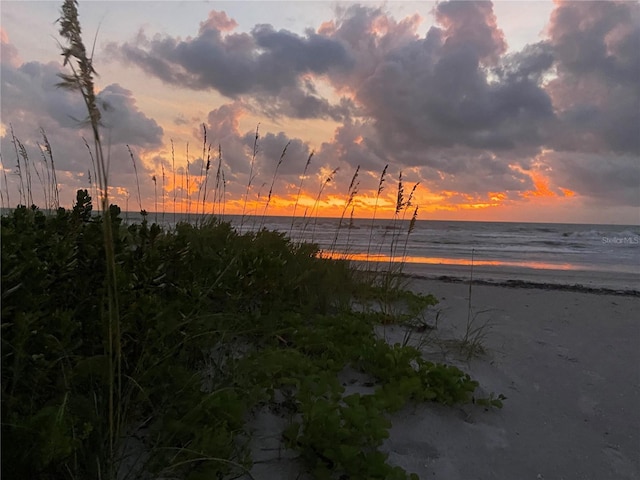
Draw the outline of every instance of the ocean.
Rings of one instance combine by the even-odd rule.
[[[255,231],[264,228],[284,233],[294,242],[312,242],[318,244],[324,255],[349,259],[364,267],[385,268],[389,265],[402,265],[403,273],[428,278],[445,278],[465,281],[471,279],[492,283],[516,283],[543,284],[547,286],[580,286],[593,289],[640,292],[640,225],[610,225],[416,220],[409,233],[410,220],[372,219],[303,218],[246,216],[243,220],[240,216],[225,216],[223,220],[231,222],[240,232]],[[150,213],[147,218],[151,222],[156,221],[164,227],[173,228],[176,221],[201,222],[208,217],[196,214],[184,215]],[[142,220],[139,212],[121,212],[125,222],[138,223]]]
[[[409,274],[431,278],[448,277],[462,279],[471,278],[492,282],[526,282],[550,285],[580,285],[585,287],[640,291],[640,226],[568,224],[416,220],[409,234],[410,220],[362,219],[313,218],[309,219],[285,217],[248,217],[229,216],[224,218],[241,231],[255,231],[263,228],[283,232],[295,242],[314,242],[328,255],[381,265],[403,262],[403,271]],[[173,219],[173,214],[165,214],[167,223]],[[147,218],[153,222],[154,213]]]

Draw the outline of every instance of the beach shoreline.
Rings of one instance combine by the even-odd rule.
[[[514,288],[538,288],[548,290],[553,289],[588,293],[640,296],[640,265],[637,272],[625,272],[566,270],[534,269],[519,267],[468,266],[439,264],[435,265],[413,264],[403,264],[402,269],[402,274],[412,278],[458,283],[456,282],[468,283],[471,279],[474,284],[493,285]]]
[[[569,284],[531,281],[514,279],[508,280],[472,279],[473,285],[482,285],[509,288],[535,289],[546,290],[555,290],[603,295],[612,295],[640,297],[640,290],[632,289],[617,289],[602,287],[593,287],[580,284]],[[468,285],[470,282],[469,278],[448,276],[444,275],[429,277],[431,276],[409,275],[409,278],[420,280],[435,280],[447,283],[463,283]]]

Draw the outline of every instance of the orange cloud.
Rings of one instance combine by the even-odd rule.
[[[545,177],[539,173],[532,172],[530,175],[535,186],[535,190],[530,190],[523,193],[522,196],[526,198],[539,197],[554,197],[558,195],[549,188],[549,179]]]
[[[221,32],[228,32],[234,30],[239,24],[233,19],[227,16],[226,12],[222,11],[218,11],[212,10],[209,14],[208,18],[205,22],[200,22],[200,35],[207,29],[217,30]]]

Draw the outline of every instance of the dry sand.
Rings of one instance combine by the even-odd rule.
[[[429,333],[434,337],[425,350],[428,359],[456,364],[479,381],[484,392],[502,393],[508,397],[502,410],[486,410],[477,404],[451,408],[429,403],[411,406],[392,416],[391,436],[383,447],[389,454],[389,461],[419,475],[421,479],[467,480],[572,479],[579,480],[640,479],[640,297],[636,295],[618,295],[535,288],[511,288],[503,286],[473,285],[472,304],[478,322],[491,322],[484,343],[486,352],[469,360],[462,359],[447,340],[463,338],[467,317],[468,284],[414,278],[410,288],[420,292],[433,294],[440,299],[438,328]],[[277,448],[277,431],[280,425],[278,418],[262,418],[256,435],[255,453],[261,458],[252,471],[255,480],[297,478],[298,467],[291,456]],[[392,342],[401,340],[406,332],[398,327],[387,327],[383,333]]]
[[[577,292],[473,285],[472,302],[474,311],[489,310],[476,318],[493,323],[485,340],[486,354],[466,362],[455,358],[451,351],[443,353],[446,360],[457,364],[475,378],[486,392],[502,393],[507,396],[503,409],[487,411],[475,405],[458,409],[426,404],[407,409],[394,417],[392,434],[387,446],[392,461],[418,474],[422,479],[437,478],[450,480],[465,479],[640,479],[640,314],[640,298],[635,296],[603,295]],[[436,295],[440,300],[439,336],[459,338],[464,335],[467,315],[468,285],[415,279],[413,290]]]

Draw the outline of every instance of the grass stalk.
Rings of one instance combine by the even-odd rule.
[[[52,148],[44,129],[41,129],[41,133],[43,138],[44,145],[49,158],[51,170],[53,193],[53,208],[58,209],[60,205],[59,198],[59,191],[56,171]],[[95,172],[95,166],[94,168],[94,174]],[[95,179],[95,173],[94,176]]]
[[[55,171],[51,146],[43,128],[40,128],[40,132],[43,138],[43,143],[37,143],[42,155],[44,168],[46,172],[46,176],[45,201],[47,210],[51,211],[58,208],[58,205],[54,201],[54,191],[56,195],[55,199],[57,199],[57,182],[55,178]]]
[[[126,146],[129,152],[133,165],[136,183],[138,199],[139,210],[144,219],[145,215],[146,217],[146,212],[143,208],[141,199],[141,195],[140,186],[137,168],[137,164],[133,153],[128,143]]]
[[[203,122],[202,126],[203,130],[203,146],[200,166],[200,170],[198,178],[199,180],[198,193],[196,203],[196,214],[198,213],[198,209],[200,204],[200,197],[202,192],[203,184],[202,178],[204,170],[205,154],[207,150],[206,145],[207,147],[207,135],[206,126]],[[202,214],[204,215],[204,203],[203,208]],[[210,145],[209,150],[210,152]]]
[[[155,174],[153,175],[152,176],[152,180],[154,184],[154,221],[157,225],[158,219],[158,208],[157,187],[157,179]]]
[[[34,165],[34,169],[43,189],[43,194],[45,209],[49,212],[51,212],[50,199],[50,182],[51,180],[48,166],[48,162],[45,155],[44,151],[44,147],[37,141],[37,145],[42,157],[42,177],[40,174],[38,169],[36,165]]]
[[[338,239],[343,220],[347,210],[353,203],[355,197],[357,193],[359,183],[357,180],[360,168],[360,165],[358,165],[352,178],[347,192],[348,196],[347,200],[344,206],[337,226],[335,235],[331,245],[330,250],[332,254],[336,253],[335,251],[337,244]]]
[[[350,243],[350,238],[352,229],[355,228],[354,219],[354,215],[355,205],[352,205],[350,215],[348,230],[347,234],[346,245],[348,246]]]
[[[162,222],[164,226],[165,220],[165,199],[166,195],[165,184],[165,172],[164,163],[161,164],[162,184]]]
[[[399,234],[397,233],[399,216],[406,204],[404,197],[404,186],[402,178],[402,173],[400,170],[399,175],[396,199],[396,203],[392,225],[392,232],[390,245],[389,266],[389,271],[392,271],[393,264],[397,247],[397,243]]]
[[[97,198],[99,197],[99,190],[100,186],[99,185],[97,172],[95,159],[92,150],[87,141],[83,136],[82,138],[89,155],[93,169],[94,173],[93,178],[93,184],[95,191],[94,197]],[[99,205],[99,209],[102,207],[101,202]]]
[[[40,132],[43,138],[43,143],[37,142],[39,148],[43,159],[43,164],[46,174],[46,195],[49,200],[47,204],[47,208],[50,212],[53,208],[53,179],[50,164],[50,157],[52,160],[52,156],[51,147],[45,132],[43,128],[40,128]]]
[[[411,234],[414,230],[418,215],[418,210],[420,206],[416,205],[409,224],[407,232],[403,249],[402,260],[401,264],[403,267],[406,262],[408,245],[408,241]]]
[[[226,216],[225,215],[226,199],[226,184],[227,184],[225,176],[224,169],[222,169],[222,194],[221,198],[222,210],[222,217]]]
[[[206,170],[205,172],[204,189],[202,203],[202,214],[204,218],[205,212],[205,208],[207,192],[208,184],[208,176],[211,165],[211,145],[209,144],[207,152]]]
[[[289,236],[291,237],[295,219],[296,211],[298,206],[302,188],[304,180],[305,180],[307,171],[315,152],[312,150],[306,162],[300,181],[292,214],[291,225],[289,231]]]
[[[189,142],[186,145],[186,172],[185,170],[186,178],[186,192],[184,192],[186,196],[186,209],[187,217],[191,212],[191,203],[190,180],[190,172],[189,149]]]
[[[257,192],[256,199],[254,203],[254,207],[251,215],[253,220],[251,230],[256,231],[258,211],[258,207],[260,203],[260,199],[262,198],[262,191],[266,186],[266,182],[263,182]],[[259,229],[262,228],[260,223]]]
[[[19,147],[20,153],[23,159],[25,170],[26,181],[27,195],[27,205],[30,206],[34,205],[32,190],[32,184],[31,169],[29,157],[26,149],[24,145],[18,140]]]
[[[181,196],[180,221],[184,221],[185,219],[185,206],[186,202],[185,187],[185,175],[184,166],[181,171]]]
[[[472,291],[473,279],[474,257],[475,249],[472,249],[471,254],[470,277],[469,279],[468,298],[467,325],[470,325],[471,321],[472,309]]]
[[[12,124],[10,124],[10,128],[12,140],[14,146],[16,157],[16,163],[17,175],[19,179],[18,187],[19,203],[23,205],[27,203],[26,199],[24,181],[22,173],[22,169],[20,161],[20,156],[18,148],[18,141],[15,136]]]
[[[7,178],[6,171],[2,157],[1,152],[0,153],[0,163],[2,170],[6,189],[7,203],[9,208],[11,208],[10,195],[9,190],[9,186]]]
[[[325,188],[333,179],[339,170],[339,167],[336,167],[326,178],[321,184],[309,217],[313,216],[315,210],[315,214],[313,226],[311,239],[311,243],[313,243],[315,239],[315,234],[317,223],[318,214],[319,208],[319,204],[321,196]],[[303,234],[306,229],[307,225],[306,223],[303,229]]]
[[[252,183],[254,179],[254,167],[255,161],[258,151],[259,125],[259,123],[256,127],[252,155],[250,163],[250,170],[248,182],[246,188],[241,218],[240,225],[241,231],[244,224],[246,209],[249,193]]]
[[[405,240],[401,257],[400,268],[401,271],[405,263],[407,247],[408,247],[408,240],[411,233],[415,227],[415,223],[417,219],[418,206],[415,208],[407,230],[407,235],[405,236]],[[403,210],[402,219],[401,223],[404,224],[406,217],[407,212],[409,208],[414,206],[413,202],[413,198],[416,190],[420,182],[414,184],[411,190]]]
[[[290,144],[290,140],[284,147],[277,163],[271,183],[264,209],[261,221],[260,228],[261,229],[263,228],[267,212],[272,196],[273,191],[273,187],[275,183],[278,171],[285,157],[287,149]]]
[[[101,113],[97,105],[93,77],[96,72],[93,66],[93,59],[87,53],[82,37],[76,0],[64,0],[59,20],[59,35],[66,41],[67,46],[61,46],[65,66],[69,66],[71,74],[60,73],[60,87],[80,92],[88,113],[88,120],[92,131],[98,170],[98,179],[102,192],[101,199],[104,218],[102,223],[105,248],[105,257],[107,269],[105,281],[107,288],[107,306],[109,377],[108,411],[109,423],[109,453],[108,470],[110,479],[114,479],[117,475],[116,458],[116,444],[120,436],[123,413],[117,400],[122,398],[122,376],[120,322],[112,224],[110,217],[108,193],[108,176],[107,161],[104,156],[100,132]]]
[[[175,160],[175,156],[174,143],[172,138],[171,141],[171,154],[172,160],[173,182],[173,201],[174,223],[174,227],[177,223],[176,215],[177,207],[176,209],[177,191],[176,177]]]
[[[370,259],[371,246],[374,233],[375,223],[377,211],[379,203],[379,199],[381,194],[384,189],[384,184],[389,164],[386,164],[382,171],[378,185],[374,204],[374,208],[372,214],[371,223],[368,242],[366,256],[367,263]],[[376,260],[375,268],[373,270],[376,276],[379,265],[378,264],[378,260]]]
[[[218,148],[218,163],[216,171],[216,179],[214,189],[214,196],[212,210],[212,214],[215,215],[216,211],[216,203],[218,203],[218,214],[220,215],[221,211],[220,202],[220,197],[221,189],[220,189],[222,178],[222,155],[221,146],[219,143]]]
[[[16,153],[21,183],[23,191],[25,205],[29,206],[33,205],[32,185],[28,154],[24,145],[13,133],[13,129],[11,126],[11,131]],[[22,165],[20,162],[20,158],[22,158]],[[24,170],[24,178],[22,173]]]

